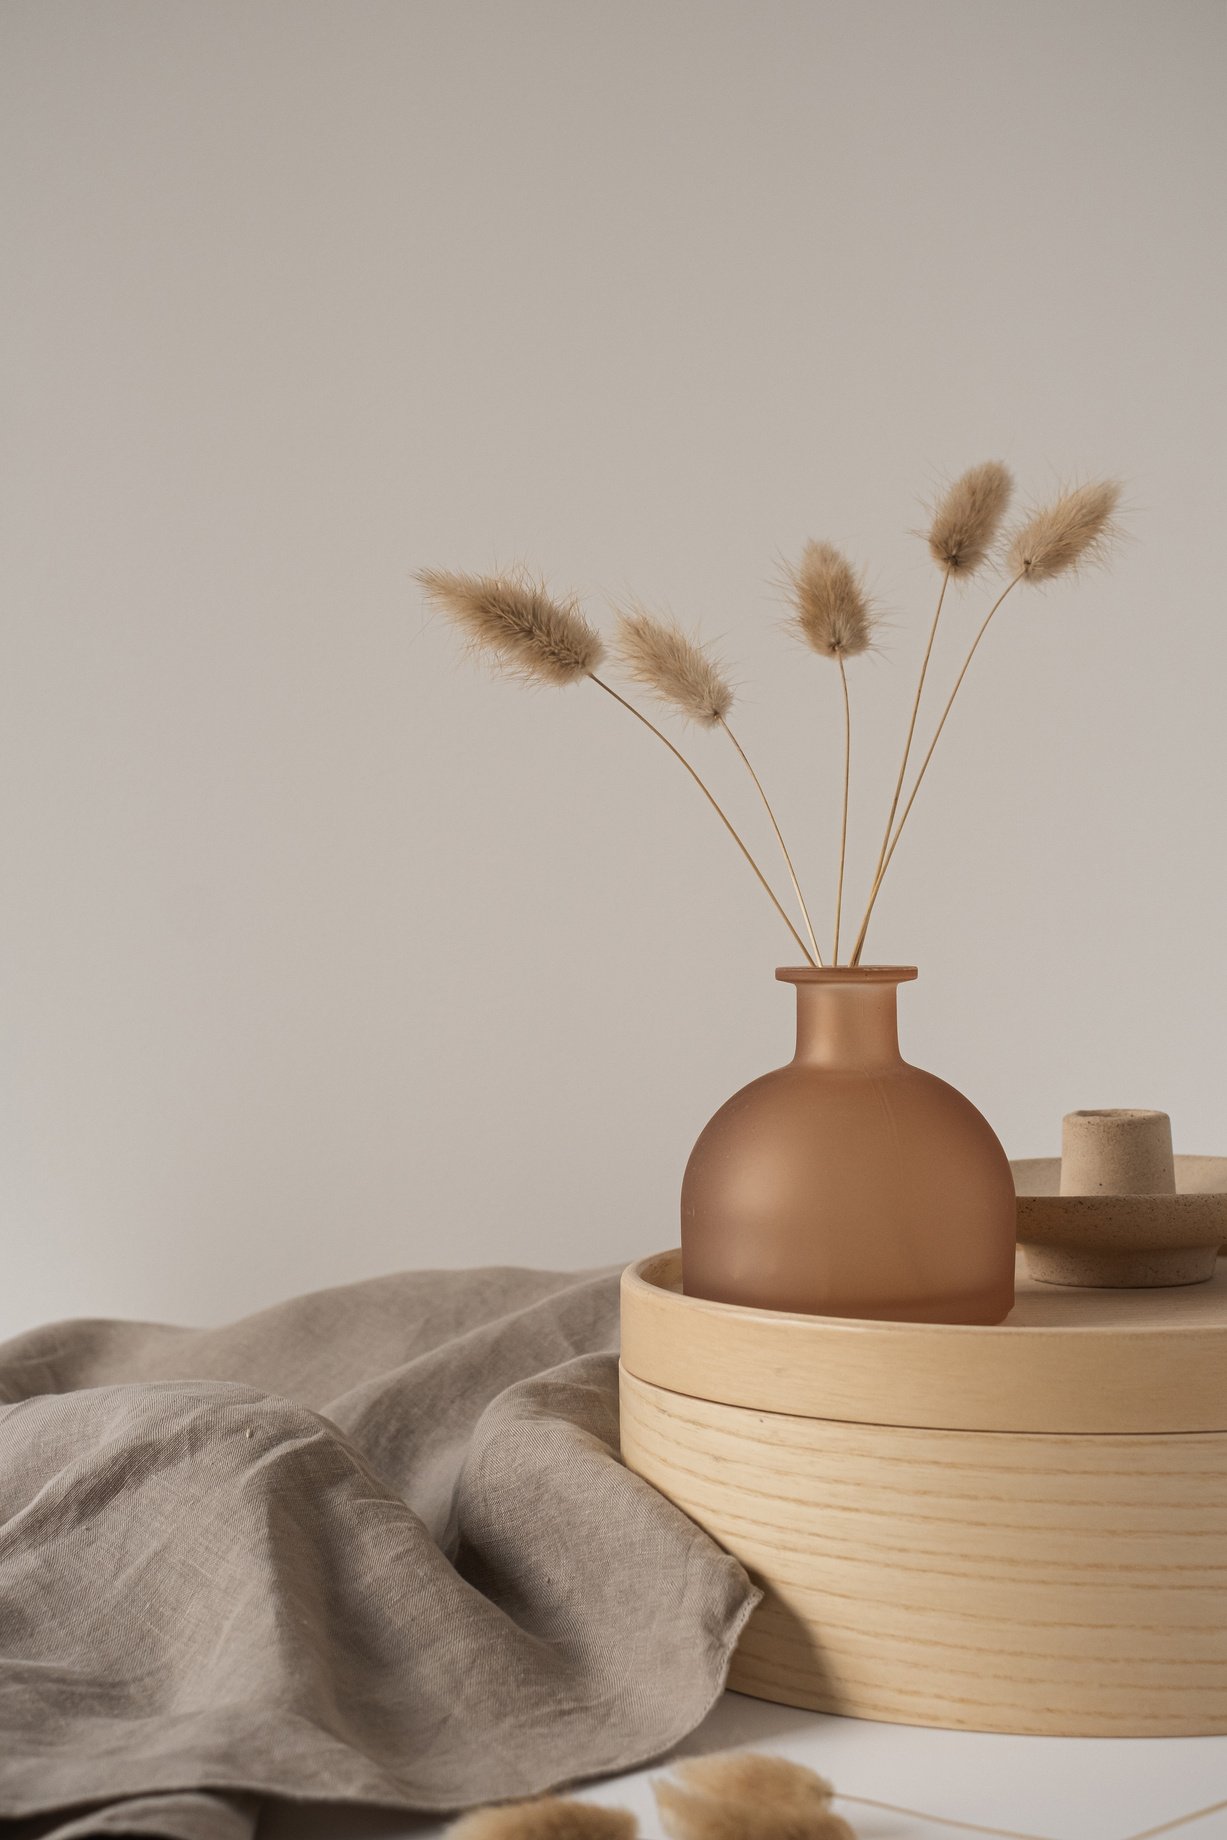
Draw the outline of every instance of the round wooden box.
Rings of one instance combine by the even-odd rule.
[[[991,1328],[883,1323],[742,1309],[681,1296],[679,1252],[644,1259],[623,1275],[621,1398],[623,1459],[742,1561],[765,1595],[740,1641],[728,1684],[740,1692],[801,1707],[887,1721],[1010,1733],[1123,1736],[1227,1734],[1227,1276],[1170,1291],[1068,1290],[1019,1279],[1017,1306],[1006,1324]]]

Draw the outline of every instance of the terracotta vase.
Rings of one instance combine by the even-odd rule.
[[[780,968],[776,976],[797,986],[797,1052],[791,1063],[747,1085],[724,1105],[702,1132],[687,1164],[682,1193],[683,1290],[688,1295],[728,1303],[805,1313],[919,1322],[993,1324],[1002,1321],[1013,1305],[1016,1222],[1015,1192],[1007,1155],[983,1115],[950,1085],[902,1060],[897,1036],[897,986],[917,976],[915,967]]]

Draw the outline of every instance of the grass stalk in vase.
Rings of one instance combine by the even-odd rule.
[[[550,597],[540,585],[521,575],[481,576],[431,569],[418,573],[431,605],[451,618],[467,635],[474,649],[492,656],[505,671],[523,681],[563,687],[587,679],[637,719],[668,749],[686,770],[715,811],[807,960],[816,962],[740,834],[690,761],[652,721],[596,673],[605,656],[604,642],[573,600],[561,601]]]
[[[841,653],[837,658],[841,684],[844,718],[844,747],[842,805],[839,859],[834,929],[833,964],[839,964],[843,895],[846,861],[851,770],[851,708],[844,657]]]
[[[708,801],[748,864],[799,948],[810,963],[816,963],[800,934],[750,850],[713,794],[692,764],[676,745],[640,710],[604,680],[592,673],[591,681],[635,717],[663,744],[685,769]]]
[[[851,765],[851,706],[846,673],[846,661],[869,650],[873,643],[875,616],[861,579],[843,555],[830,544],[810,541],[805,547],[800,563],[790,572],[789,588],[793,606],[792,624],[805,643],[820,655],[834,660],[839,664],[844,710],[844,759],[842,809],[832,964],[838,965],[842,917],[842,898],[846,863]]]
[[[812,922],[790,853],[766,791],[747,754],[727,720],[734,698],[732,683],[709,650],[674,624],[637,608],[618,617],[617,653],[631,678],[699,727],[721,728],[738,755],[758,793],[784,859],[809,940],[811,962],[821,966],[822,960]]]
[[[1013,489],[1013,480],[1006,466],[992,460],[967,470],[948,489],[936,505],[928,532],[929,551],[943,572],[938,598],[921,665],[903,751],[868,900],[871,906],[885,869],[892,833],[905,781],[927,675],[951,577],[968,578],[977,571],[989,557]],[[852,964],[859,963],[869,911],[868,907],[852,954]]]
[[[720,725],[743,763],[759,795],[781,850],[802,916],[815,964],[820,967],[823,961],[811,919],[790,853],[765,790],[747,754],[726,719],[721,718]]]
[[[753,782],[783,857],[808,943],[741,834],[690,759],[647,715],[602,676],[606,644],[573,598],[555,599],[526,574],[482,575],[427,570],[418,575],[430,603],[466,633],[472,646],[527,683],[563,686],[588,680],[656,737],[687,772],[720,820],[808,964],[821,967],[823,958],[793,860],[763,784],[728,719],[734,694],[726,673],[703,644],[672,624],[638,610],[619,615],[617,652],[632,678],[672,709],[705,728],[721,728]],[[1005,584],[979,625],[945,702],[922,762],[904,799],[937,637],[952,580],[974,574],[989,559],[1012,488],[1010,473],[999,462],[987,462],[960,475],[939,500],[927,534],[931,555],[943,573],[910,712],[902,754],[867,902],[848,963],[859,965],[876,903],[972,661],[1005,600],[1023,583],[1043,584],[1102,557],[1113,536],[1121,488],[1111,480],[1077,487],[1027,516],[1003,545]],[[847,662],[874,646],[876,618],[859,575],[835,547],[811,541],[789,575],[790,625],[809,648],[838,664],[843,708],[843,763],[832,963],[841,963],[852,771],[852,705]]]
[[[980,643],[1000,606],[1022,577],[1015,576],[993,604],[977,632],[950,694],[893,836],[890,840],[872,888],[866,913],[854,948],[852,962],[858,963],[873,910],[884,879],[956,698]]]
[[[877,897],[949,716],[981,641],[1006,598],[1021,582],[1044,583],[1102,558],[1115,533],[1115,515],[1122,490],[1117,482],[1107,481],[1076,488],[1062,495],[1054,504],[1033,513],[1014,533],[1007,544],[1006,563],[1011,577],[983,619],[956,679],[875,880],[851,962],[858,963]]]

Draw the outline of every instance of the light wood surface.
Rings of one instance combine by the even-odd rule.
[[[1015,1313],[998,1328],[869,1323],[738,1309],[681,1296],[676,1252],[633,1266],[623,1277],[622,1444],[624,1460],[739,1558],[766,1593],[740,1644],[729,1683],[739,1691],[801,1707],[882,1720],[984,1731],[1115,1736],[1227,1734],[1227,1275],[1185,1290],[1065,1291],[1021,1277]]]
[[[1208,1283],[1178,1289],[1137,1291],[1070,1289],[1035,1283],[1019,1268],[1016,1306],[1006,1324],[995,1327],[896,1324],[751,1310],[681,1296],[679,1252],[658,1254],[627,1269],[622,1288],[622,1360],[629,1373],[673,1392],[742,1407],[857,1422],[951,1429],[1054,1433],[1227,1431],[1227,1260]]]
[[[924,1430],[781,1415],[683,1397],[624,1373],[622,1377],[623,1458],[739,1558],[767,1593],[742,1637],[729,1682],[738,1691],[796,1706],[893,1722],[1048,1735],[1152,1736],[1227,1733],[1227,1435],[1047,1435]]]

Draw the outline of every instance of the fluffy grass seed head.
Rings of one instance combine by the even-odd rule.
[[[427,568],[417,575],[431,605],[448,616],[467,635],[473,648],[492,654],[506,670],[525,681],[565,686],[591,675],[603,660],[604,646],[595,628],[583,617],[574,598],[556,600],[526,574],[475,575]]]
[[[1013,490],[1013,476],[1001,462],[989,461],[967,470],[949,486],[935,507],[928,534],[928,544],[934,560],[952,576],[969,576],[981,567],[992,550]]]
[[[689,719],[705,727],[717,726],[726,718],[734,699],[733,688],[720,665],[700,642],[691,638],[675,624],[636,608],[618,615],[616,651],[630,678]]]
[[[861,579],[841,552],[826,542],[809,541],[805,546],[800,562],[789,571],[789,588],[794,610],[794,625],[807,644],[822,656],[845,660],[867,651],[872,647],[875,617]]]
[[[1054,503],[1033,513],[1011,536],[1007,552],[1009,571],[1033,582],[1045,582],[1080,566],[1103,561],[1118,531],[1115,516],[1122,495],[1119,482],[1107,480],[1076,487],[1064,493]]]
[[[465,1816],[448,1830],[448,1840],[635,1840],[638,1826],[634,1816],[625,1810],[554,1798],[542,1799],[479,1810]]]
[[[662,1823],[671,1840],[856,1840],[852,1827],[831,1810],[833,1787],[816,1773],[782,1758],[749,1753],[690,1760],[675,1766],[677,1783],[664,1779],[653,1784]]]

